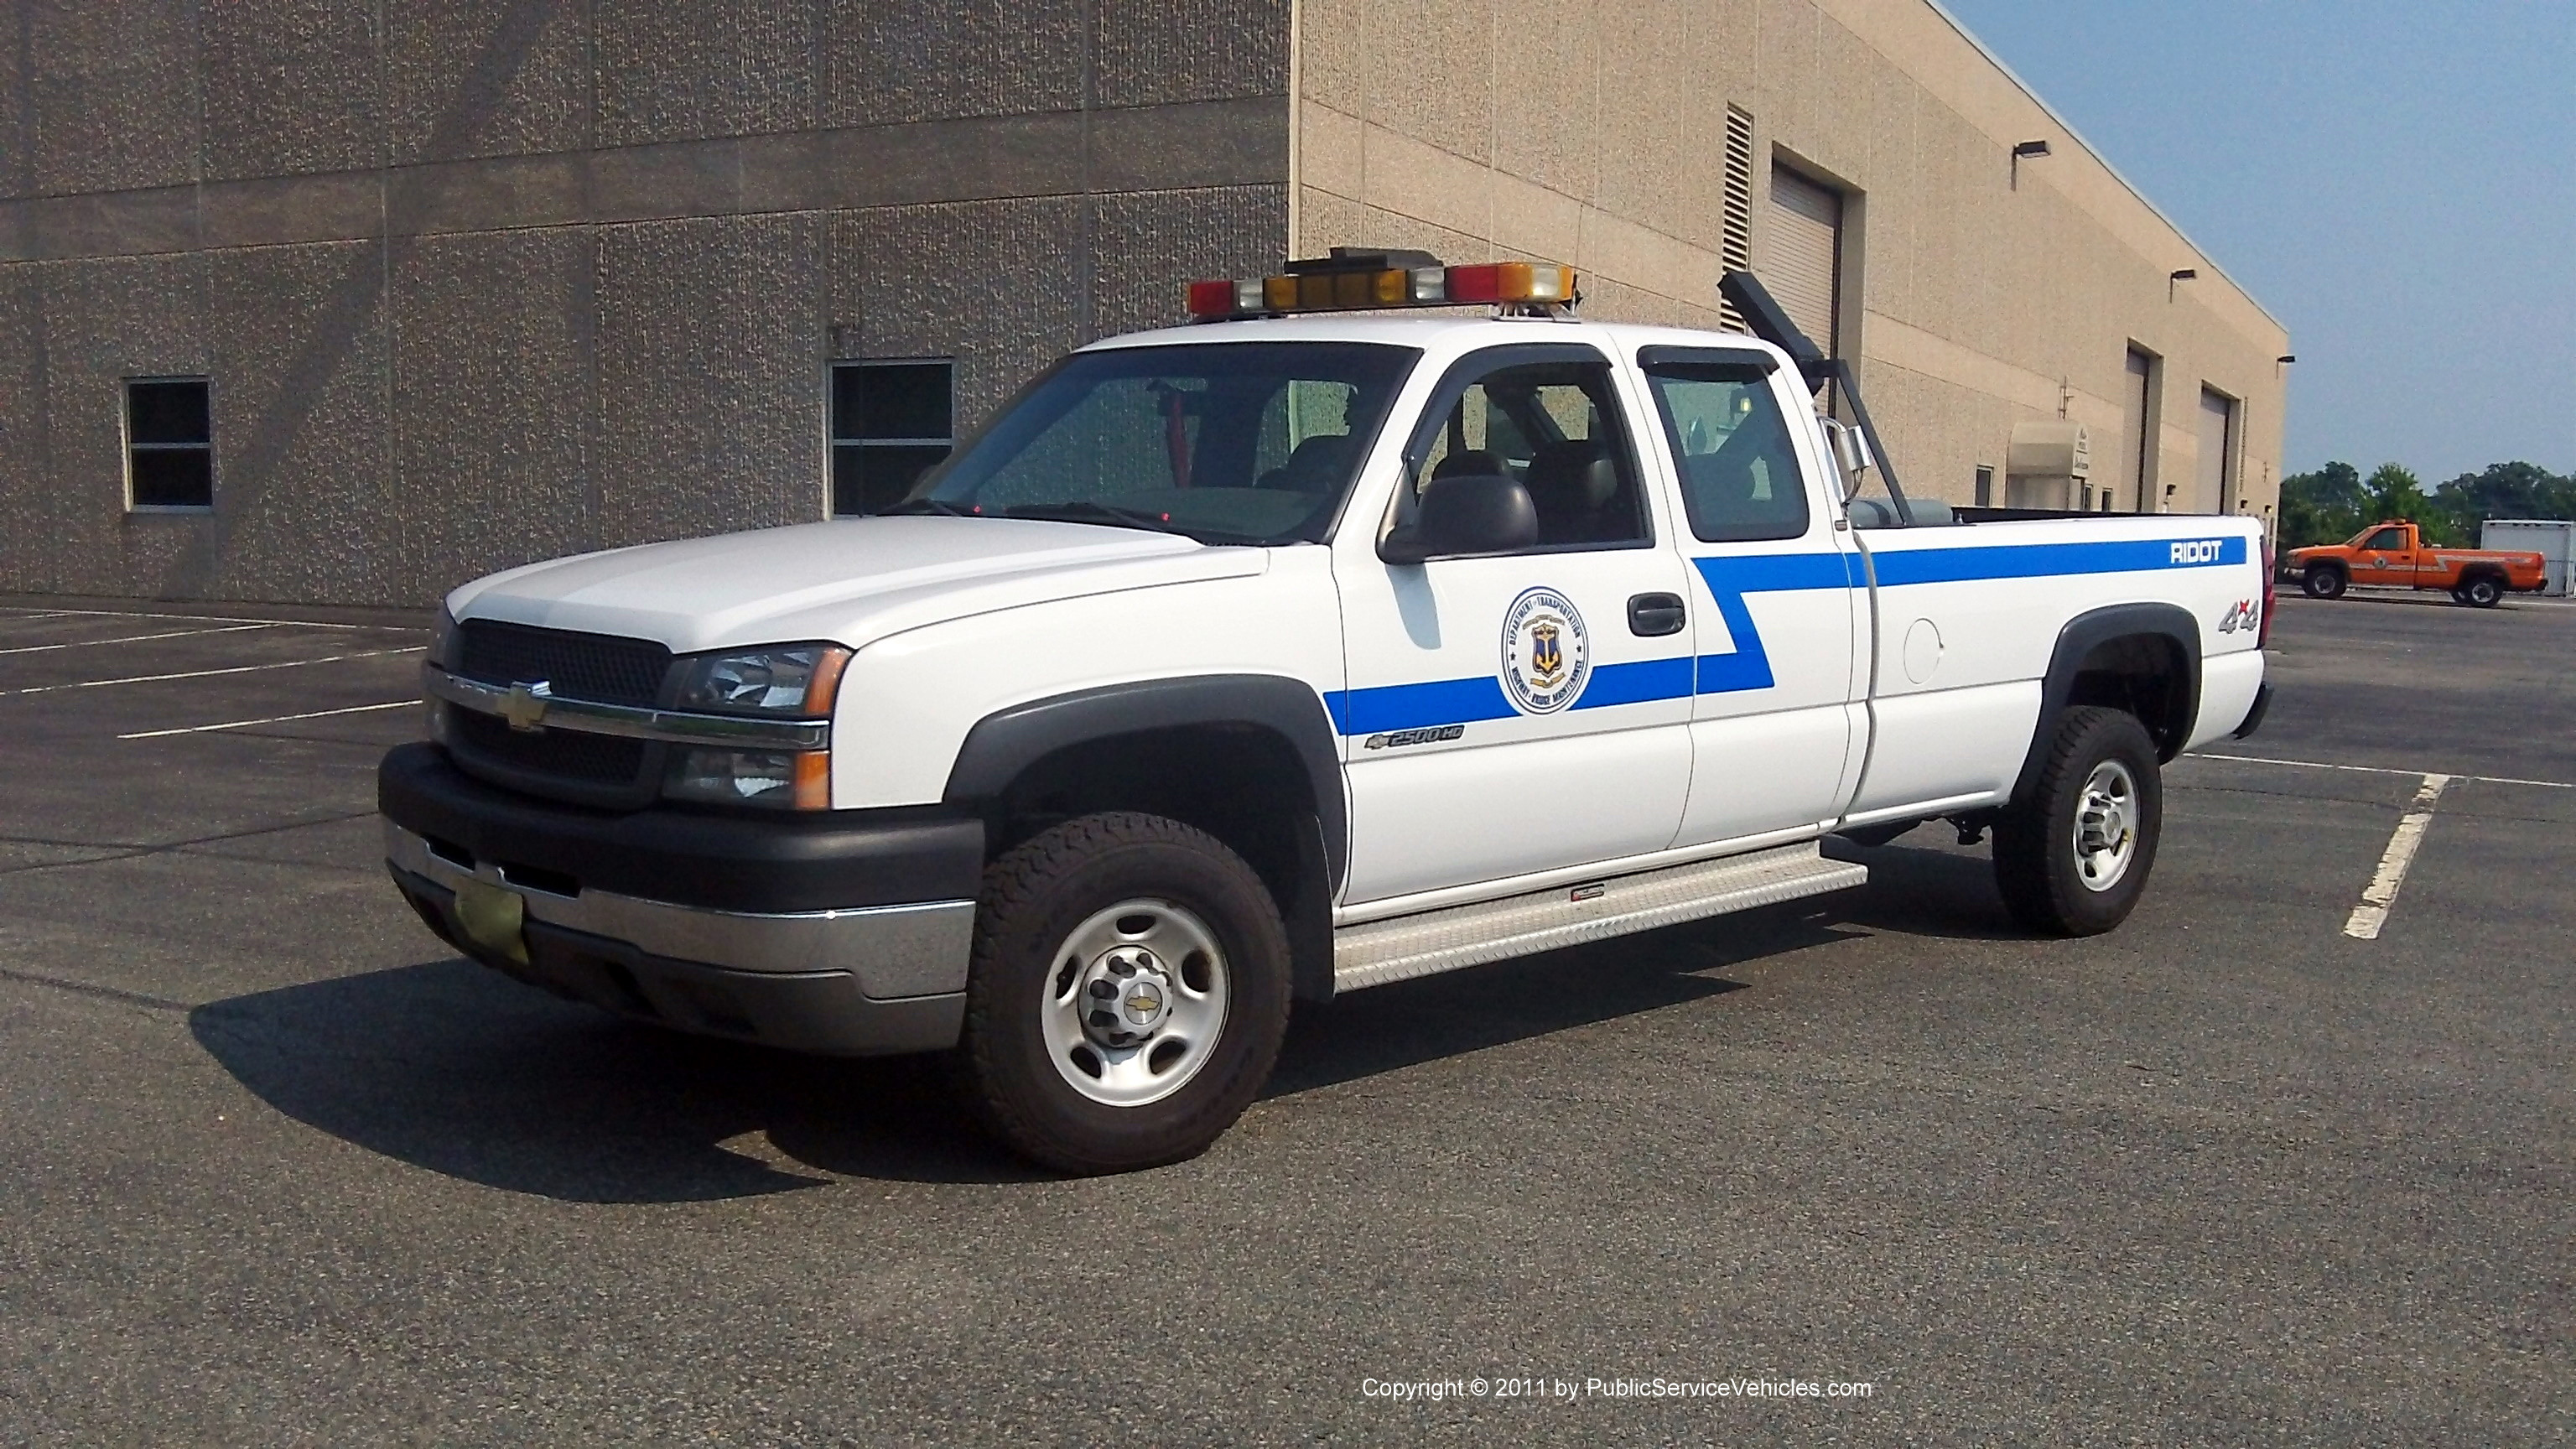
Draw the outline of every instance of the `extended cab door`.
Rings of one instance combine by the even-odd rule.
[[[1865,679],[1855,665],[1869,650],[1858,556],[1817,482],[1826,472],[1802,465],[1802,442],[1813,443],[1803,398],[1780,384],[1771,354],[1748,350],[1649,346],[1638,355],[1684,515],[1681,547],[1692,570],[1696,605],[1692,776],[1679,847],[1816,829],[1839,815],[1855,784],[1866,741]]]
[[[1586,343],[1544,343],[1472,352],[1446,372],[1407,441],[1392,509],[1409,517],[1409,499],[1436,476],[1497,473],[1524,483],[1539,514],[1539,543],[1524,553],[1388,564],[1376,552],[1389,519],[1343,529],[1334,562],[1343,608],[1348,690],[1331,702],[1348,748],[1353,840],[1346,902],[1353,905],[1661,851],[1673,840],[1691,774],[1689,579],[1642,471],[1624,392],[1606,356]]]

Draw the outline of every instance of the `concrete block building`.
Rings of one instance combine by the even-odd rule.
[[[1186,278],[1258,274],[1335,245],[1423,247],[1455,262],[1517,255],[1580,267],[1590,316],[1724,326],[1717,276],[1750,264],[1816,338],[1855,361],[1908,490],[1965,505],[2268,513],[2277,488],[2286,334],[2262,308],[1929,0],[1607,0],[1534,7],[1475,0],[291,0],[9,0],[0,63],[0,591],[414,606],[481,572],[566,552],[860,511],[890,498],[1054,356],[1097,336],[1179,320]]]

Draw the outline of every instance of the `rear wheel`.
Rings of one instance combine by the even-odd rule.
[[[2321,564],[2311,566],[2303,576],[2303,590],[2313,599],[2337,599],[2346,591],[2347,579],[2343,571],[2330,565]]]
[[[1289,1006],[1289,952],[1278,909],[1260,878],[1227,846],[1202,831],[1162,817],[1116,811],[1081,817],[1047,830],[1004,855],[989,868],[978,910],[962,1058],[973,1103],[991,1132],[1022,1155],[1051,1168],[1084,1174],[1126,1171],[1195,1157],[1233,1124],[1268,1077],[1284,1034]]]
[[[2499,581],[2491,575],[2479,575],[2463,582],[2459,594],[2461,601],[2474,607],[2487,608],[2495,607],[2501,601],[2504,591]]]
[[[2081,705],[2063,712],[2026,798],[2016,800],[1996,822],[1994,860],[1999,888],[2014,919],[2029,930],[2078,937],[2109,931],[2126,918],[2142,894],[2152,868],[2160,834],[2161,784],[2155,745],[2134,715],[2108,708]]]

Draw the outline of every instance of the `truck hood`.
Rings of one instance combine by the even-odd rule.
[[[1205,546],[1185,537],[1126,528],[1037,520],[906,516],[843,520],[639,546],[548,561],[496,574],[457,589],[446,601],[454,616],[653,639],[678,652],[824,639],[857,648],[896,632],[956,618],[1076,596],[1260,574],[1268,562],[1259,548]]]

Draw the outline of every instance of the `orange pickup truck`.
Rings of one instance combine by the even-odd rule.
[[[2447,590],[2458,603],[2493,608],[2508,591],[2537,592],[2545,586],[2545,563],[2541,554],[2440,547],[2425,543],[2416,524],[2400,520],[2373,525],[2343,544],[2314,546],[2290,551],[2281,562],[2283,574],[2298,581],[2308,596],[2323,599],[2339,598],[2351,584]]]

